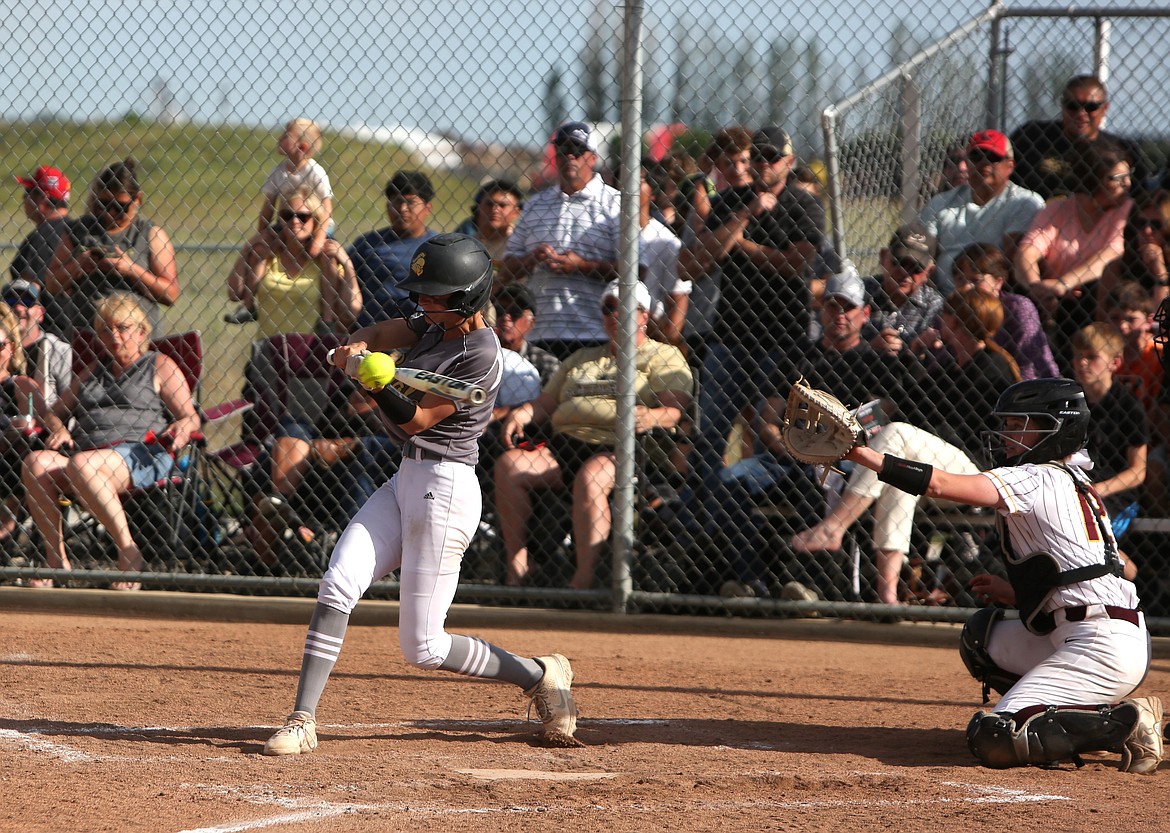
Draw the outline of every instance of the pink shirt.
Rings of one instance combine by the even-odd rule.
[[[1020,249],[1034,247],[1040,251],[1044,262],[1043,277],[1058,277],[1087,261],[1102,250],[1111,250],[1117,258],[1122,254],[1124,243],[1123,231],[1133,200],[1127,197],[1121,204],[1102,215],[1091,230],[1085,230],[1081,222],[1075,196],[1047,203],[1039,210],[1021,241]]]

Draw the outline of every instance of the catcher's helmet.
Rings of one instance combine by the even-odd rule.
[[[417,248],[411,260],[409,277],[398,286],[411,294],[411,299],[417,302],[417,295],[447,296],[448,312],[455,312],[468,319],[485,306],[490,295],[493,276],[491,259],[483,244],[465,234],[447,233],[430,238]]]
[[[1076,381],[1062,378],[1045,378],[1019,382],[1006,389],[1000,397],[991,417],[998,423],[998,430],[988,431],[985,435],[988,454],[994,465],[1037,463],[1063,459],[1083,448],[1087,438],[1090,415],[1083,388]],[[1024,446],[1017,438],[1005,436],[1004,420],[1012,416],[1027,418],[1023,430],[1040,432],[1042,438],[1030,447]],[[1008,450],[1022,449],[1021,454],[1009,455]]]

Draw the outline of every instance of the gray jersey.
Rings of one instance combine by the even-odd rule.
[[[442,341],[443,331],[435,326],[423,333],[418,343],[406,351],[399,363],[402,367],[433,371],[484,388],[487,393],[485,401],[477,405],[466,401],[458,401],[455,413],[429,428],[411,437],[396,425],[389,426],[389,434],[397,442],[403,444],[409,440],[414,446],[439,454],[447,460],[473,465],[478,461],[479,439],[489,422],[501,381],[503,368],[500,344],[493,328],[482,327],[460,338]],[[400,382],[394,382],[396,389],[417,403],[425,394]]]

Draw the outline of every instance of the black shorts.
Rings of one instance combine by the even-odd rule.
[[[563,482],[566,488],[571,489],[576,476],[586,461],[600,453],[613,450],[606,445],[586,443],[557,433],[550,441],[548,446],[562,473]]]

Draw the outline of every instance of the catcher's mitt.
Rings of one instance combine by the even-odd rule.
[[[812,388],[802,377],[791,387],[781,429],[781,439],[792,457],[804,463],[830,465],[840,460],[857,445],[866,445],[866,434],[853,412],[830,393]]]

